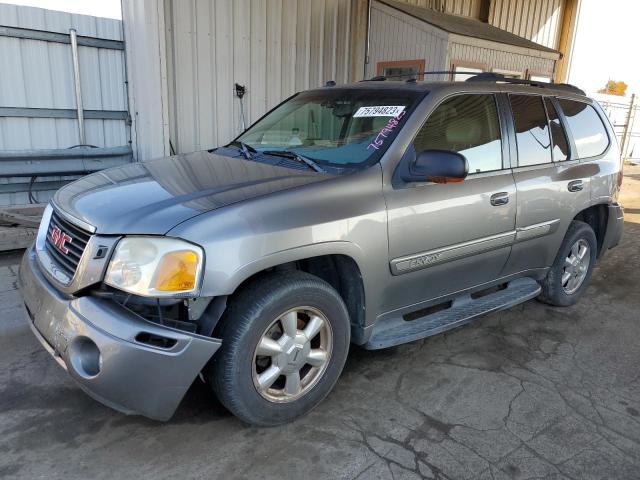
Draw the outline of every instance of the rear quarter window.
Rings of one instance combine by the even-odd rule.
[[[609,144],[609,138],[605,127],[596,111],[591,105],[581,102],[563,99],[559,99],[559,103],[565,115],[570,132],[573,136],[579,158],[586,158],[600,155],[605,152]]]
[[[518,166],[529,166],[552,163],[551,148],[551,142],[546,114],[541,95],[525,95],[513,94],[509,96],[516,134],[516,140],[518,155]]]

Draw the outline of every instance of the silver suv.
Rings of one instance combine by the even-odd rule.
[[[59,190],[46,210],[35,245],[27,251],[21,265],[20,284],[32,330],[44,346],[90,396],[118,410],[167,421],[195,379],[204,379],[230,411],[252,425],[273,425],[289,421],[313,409],[331,390],[342,371],[351,342],[371,350],[395,346],[453,329],[483,315],[535,298],[555,306],[571,306],[585,292],[596,261],[620,240],[624,214],[616,201],[622,178],[621,161],[614,133],[600,106],[573,86],[517,81],[483,73],[464,82],[367,81],[345,86],[333,85],[296,94],[265,115],[229,145],[215,149],[124,166],[85,177]]]

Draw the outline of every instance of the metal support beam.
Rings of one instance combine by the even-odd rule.
[[[18,183],[13,182],[8,184],[0,184],[0,194],[7,194],[25,192],[29,190],[33,192],[42,191],[55,191],[74,180],[67,180],[39,181],[31,183],[28,182]]]
[[[628,146],[630,142],[630,135],[633,130],[632,121],[634,117],[635,104],[635,100],[636,96],[634,92],[631,97],[623,132],[621,146],[621,154],[623,159],[627,159],[627,152]]]
[[[43,118],[56,118],[77,119],[77,110],[73,109],[32,108],[14,107],[0,107],[0,118],[5,117]],[[84,119],[126,120],[130,117],[127,111],[105,110],[84,110]]]
[[[44,41],[67,44],[71,43],[70,38],[68,34],[59,33],[30,29],[4,26],[0,25],[0,36]],[[120,50],[126,49],[123,41],[82,36],[77,36],[77,45],[82,46]]]
[[[79,145],[86,145],[85,131],[84,126],[84,117],[81,82],[80,75],[77,38],[76,30],[72,28],[69,30],[70,34],[73,68],[74,74],[75,90],[77,114],[78,123],[79,141]]]
[[[50,176],[84,174],[131,162],[132,150],[130,144],[125,146],[96,148],[83,147],[67,149],[0,151],[0,177]]]
[[[581,0],[565,0],[564,5],[561,10],[560,20],[561,22],[560,31],[557,48],[561,53],[561,57],[556,63],[554,77],[554,82],[567,82],[569,75],[579,16]]]

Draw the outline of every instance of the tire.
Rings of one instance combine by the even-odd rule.
[[[347,308],[336,290],[319,278],[304,272],[290,271],[263,275],[245,287],[232,298],[216,332],[222,340],[222,346],[214,357],[206,373],[218,398],[225,407],[244,422],[260,426],[272,426],[289,422],[307,413],[317,406],[332,389],[344,367],[350,344],[350,323]],[[306,337],[301,335],[302,326],[312,339],[308,344],[315,352],[322,351],[324,342],[325,360],[322,366],[313,367],[303,361],[311,360],[311,350],[300,346]],[[276,353],[273,357],[258,355],[258,345],[264,336],[277,343],[285,343],[280,348],[288,354]],[[261,378],[269,377],[267,370],[281,367],[283,372],[293,369],[288,375],[281,374],[269,389],[259,385]],[[312,337],[313,328],[307,328],[315,316],[321,319],[322,328]],[[288,393],[296,391],[295,370],[302,361],[297,388],[301,389],[297,397]],[[296,322],[286,322],[290,329],[293,324],[296,335],[286,336],[285,321],[294,317]],[[289,378],[294,379],[289,387]]]
[[[597,241],[593,229],[586,223],[574,220],[570,225],[552,266],[542,284],[542,292],[538,299],[543,302],[555,306],[569,306],[575,304],[580,298],[588,287],[596,263],[597,251]],[[589,248],[582,256],[589,261],[587,266],[582,261],[579,267],[573,267],[568,263],[573,260],[569,257],[576,258],[576,245],[581,252],[583,247]],[[573,275],[568,282],[563,282],[563,275]],[[577,283],[578,276],[582,279]]]

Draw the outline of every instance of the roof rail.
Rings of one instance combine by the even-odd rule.
[[[502,82],[507,83],[533,86],[543,88],[554,88],[560,90],[564,90],[582,95],[587,95],[584,91],[576,86],[564,83],[543,82],[525,79],[513,78],[492,72],[482,72],[466,79],[466,82],[476,82],[480,81],[489,82]]]
[[[513,78],[492,72],[480,72],[471,76],[465,80],[469,82],[483,81],[488,82],[500,82],[533,86],[543,88],[553,88],[583,95],[587,95],[584,91],[576,86],[565,83],[550,83],[524,79]],[[456,71],[428,71],[412,73],[392,75],[387,76],[383,75],[378,75],[371,78],[362,80],[363,81],[384,81],[389,78],[410,77],[406,82],[415,82],[415,77],[427,75],[449,75],[464,74],[469,75],[469,73]]]

